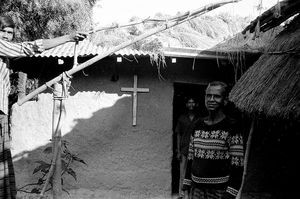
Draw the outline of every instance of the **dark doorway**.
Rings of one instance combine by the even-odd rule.
[[[174,85],[173,107],[173,146],[172,167],[172,194],[177,194],[179,190],[179,162],[176,158],[176,153],[177,147],[176,142],[177,144],[177,138],[175,133],[174,132],[176,125],[178,117],[185,111],[185,98],[189,96],[195,97],[199,104],[197,112],[202,116],[206,115],[206,111],[204,103],[204,98],[205,90],[207,85],[201,84],[195,84],[187,83],[175,82]]]

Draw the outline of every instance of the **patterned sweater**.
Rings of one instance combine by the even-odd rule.
[[[237,130],[236,122],[228,118],[226,118],[216,124],[212,125],[208,125],[202,121],[198,122],[195,127],[194,133],[192,135],[190,140],[188,160],[186,174],[183,184],[183,190],[189,190],[191,185],[201,188],[201,187],[221,189],[226,189],[227,192],[236,197],[241,184],[243,171],[243,157],[244,159],[243,140],[241,135]]]

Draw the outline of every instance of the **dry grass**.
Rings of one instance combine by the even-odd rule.
[[[259,59],[239,80],[230,93],[230,100],[234,102],[240,109],[252,113],[263,113],[269,116],[285,118],[299,118],[300,114],[300,61],[299,57],[300,47],[300,17],[296,18],[286,30],[279,34],[277,38],[267,47],[265,52]]]

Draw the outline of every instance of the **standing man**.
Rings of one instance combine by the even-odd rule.
[[[15,179],[12,160],[10,148],[10,136],[8,116],[9,115],[8,104],[8,97],[10,90],[10,83],[9,79],[10,71],[8,67],[8,58],[22,57],[34,54],[53,47],[69,42],[77,41],[82,40],[88,36],[84,33],[76,33],[71,35],[67,35],[59,37],[52,39],[42,39],[30,42],[14,43],[11,42],[14,36],[14,31],[15,25],[13,21],[10,17],[6,16],[2,16],[0,19],[0,199],[16,199],[16,190]]]
[[[190,141],[188,159],[188,163],[183,188],[186,199],[188,198],[190,193],[191,199],[235,199],[237,195],[241,185],[243,169],[243,160],[244,156],[242,136],[238,130],[236,122],[224,114],[224,107],[227,102],[227,85],[222,82],[215,81],[210,83],[206,89],[205,100],[205,105],[209,115],[201,121],[197,122]]]
[[[184,194],[183,190],[182,192],[183,181],[185,174],[185,173],[187,162],[188,151],[190,138],[192,131],[194,125],[198,119],[198,114],[196,113],[196,109],[198,105],[194,98],[192,97],[187,97],[185,103],[186,112],[179,117],[175,130],[175,132],[177,136],[177,159],[179,160],[180,164],[180,171],[179,192],[179,198],[183,198]]]

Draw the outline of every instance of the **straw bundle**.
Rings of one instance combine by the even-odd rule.
[[[231,101],[235,103],[240,109],[249,113],[264,114],[270,117],[276,117],[288,119],[294,119],[299,120],[300,112],[300,49],[300,16],[297,16],[290,24],[290,25],[275,38],[266,49],[265,53],[257,60],[253,66],[249,68],[232,89],[229,97]]]

